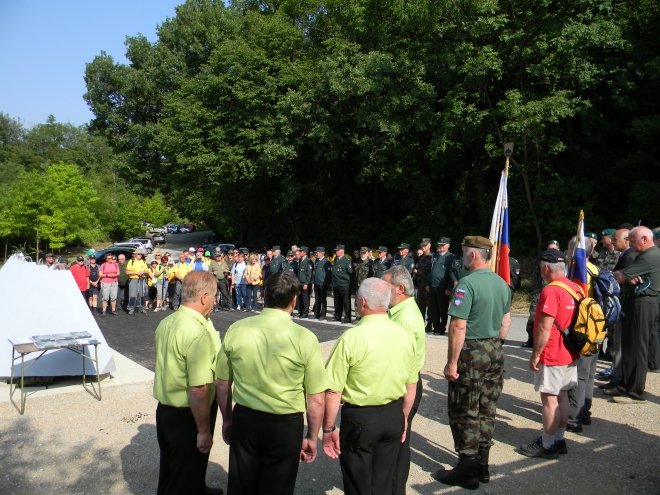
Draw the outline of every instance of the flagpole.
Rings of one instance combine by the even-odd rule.
[[[583,210],[580,210],[578,226],[576,235],[575,240],[575,245],[571,254],[571,258],[569,262],[569,280],[573,280],[574,273],[575,267],[573,261],[575,257],[575,253],[578,248],[579,244],[580,236],[582,230],[582,225],[584,221],[584,215]]]

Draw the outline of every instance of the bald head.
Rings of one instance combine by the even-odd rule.
[[[655,246],[653,239],[653,235],[652,231],[648,228],[644,226],[639,226],[634,228],[630,231],[628,235],[628,239],[631,249],[639,253],[643,252],[650,248]]]

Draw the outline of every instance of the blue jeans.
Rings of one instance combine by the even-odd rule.
[[[251,305],[251,309],[255,311],[258,307],[259,295],[258,297],[259,285],[248,285],[247,288]]]
[[[236,296],[237,306],[249,311],[251,308],[250,303],[250,299],[248,291],[248,287],[243,284],[235,286],[236,292]]]

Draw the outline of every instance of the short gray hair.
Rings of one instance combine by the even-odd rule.
[[[209,272],[201,271],[193,271],[188,273],[183,280],[181,290],[181,299],[182,303],[193,303],[197,301],[205,291],[214,296],[217,286],[216,277]]]
[[[367,279],[361,283],[356,296],[357,300],[365,298],[367,307],[372,310],[380,310],[387,311],[389,308],[391,293],[389,284],[381,279],[372,277]]]
[[[550,270],[552,273],[556,273],[560,272],[565,274],[566,266],[565,262],[549,263],[545,261],[541,261],[541,270],[543,270],[545,266],[548,266]]]
[[[402,285],[404,288],[404,295],[412,297],[414,294],[414,285],[411,277],[407,269],[404,266],[398,265],[391,268],[384,272],[383,278],[388,275],[390,276],[390,284],[395,286]]]
[[[483,260],[484,261],[488,261],[490,257],[491,250],[490,249],[471,247],[464,247],[466,254],[468,254],[472,252],[476,253],[477,257]]]

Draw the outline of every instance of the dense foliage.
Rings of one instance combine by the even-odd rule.
[[[124,165],[124,158],[112,150],[103,136],[90,136],[85,128],[59,123],[51,115],[46,123],[26,130],[19,121],[0,113],[0,238],[5,257],[17,247],[29,254],[62,248],[66,245],[88,245],[103,240],[124,238],[144,233],[141,222],[148,219],[154,222],[164,223],[176,215],[166,207],[162,193],[156,192],[148,196],[133,192],[118,172]]]
[[[660,185],[660,99],[659,0],[414,0],[238,0],[228,6],[217,0],[189,0],[159,27],[155,44],[140,36],[126,38],[128,65],[119,64],[103,53],[86,66],[87,100],[95,115],[90,130],[106,137],[121,161],[116,170],[146,195],[159,191],[189,217],[205,221],[227,237],[241,243],[295,242],[364,244],[415,241],[423,236],[487,234],[502,166],[502,143],[512,140],[516,145],[509,180],[511,235],[514,254],[536,250],[546,238],[567,239],[575,230],[579,209],[585,209],[588,231],[641,220],[652,228],[660,223],[660,210],[649,205]]]

